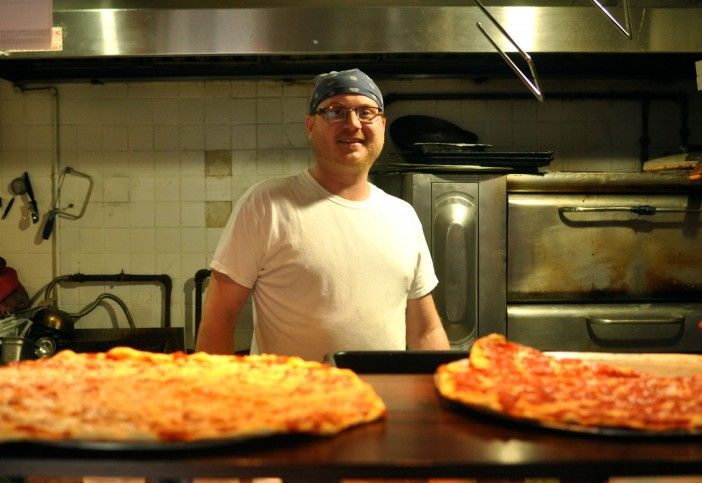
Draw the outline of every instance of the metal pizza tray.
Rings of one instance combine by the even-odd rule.
[[[702,436],[702,431],[698,430],[688,431],[676,430],[648,431],[622,427],[585,426],[572,424],[562,424],[542,422],[530,419],[513,417],[496,411],[492,411],[486,408],[455,401],[444,396],[437,391],[437,397],[441,405],[451,411],[471,417],[475,417],[483,421],[488,418],[496,423],[548,431],[584,435],[631,439],[657,439],[698,438]]]
[[[55,440],[28,439],[0,441],[0,447],[4,449],[14,448],[35,451],[47,451],[53,453],[61,451],[97,452],[136,453],[142,454],[159,453],[171,453],[175,455],[180,454],[184,451],[188,452],[221,450],[226,450],[239,447],[250,448],[257,445],[263,445],[268,447],[272,444],[297,444],[302,441],[322,438],[324,436],[306,433],[281,433],[267,432],[232,437],[186,441],[160,441],[126,440],[118,441],[74,439]]]
[[[325,356],[325,362],[340,368],[347,368],[362,374],[433,374],[439,365],[468,357],[467,350],[416,351],[412,350],[403,351],[345,351],[330,353]]]

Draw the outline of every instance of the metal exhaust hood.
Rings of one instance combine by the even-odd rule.
[[[510,77],[514,75],[475,24],[481,22],[500,48],[513,55],[516,51],[472,1],[354,1],[295,1],[245,1],[169,0],[160,2],[104,0],[54,0],[53,25],[60,30],[61,50],[41,52],[11,52],[0,56],[0,77],[19,83],[71,80],[105,81],[120,79],[185,78],[230,78],[244,76],[308,77],[321,71],[357,66],[379,76],[412,76],[435,75],[479,77]],[[575,77],[646,78],[666,80],[695,79],[695,61],[702,59],[702,1],[629,1],[632,39],[623,36],[602,13],[588,2],[551,0],[522,2],[485,0],[485,6],[504,29],[533,58],[541,77]],[[624,17],[622,1],[609,1],[607,9],[616,17]]]

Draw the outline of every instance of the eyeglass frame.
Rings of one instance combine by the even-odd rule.
[[[346,121],[351,111],[353,111],[360,122],[364,124],[372,124],[378,117],[383,115],[383,109],[375,106],[361,106],[354,108],[334,105],[320,108],[312,112],[312,115],[318,115],[328,123],[332,124]],[[363,120],[357,111],[365,109],[376,110],[378,111],[370,120]],[[333,120],[329,120],[327,117],[327,113],[332,109],[337,110],[343,110],[344,114],[343,116]]]

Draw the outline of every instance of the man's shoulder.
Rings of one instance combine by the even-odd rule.
[[[244,194],[242,198],[251,200],[271,198],[276,198],[294,189],[295,184],[298,183],[299,174],[295,175],[280,176],[269,178],[259,181],[251,186]]]
[[[415,213],[414,209],[411,204],[404,200],[400,198],[393,195],[387,193],[381,189],[374,185],[370,185],[372,186],[373,193],[378,203],[382,204],[389,207],[394,210],[399,210],[408,212]]]

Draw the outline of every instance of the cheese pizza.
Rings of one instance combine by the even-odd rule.
[[[435,375],[435,382],[440,395],[448,400],[476,409],[557,428],[576,429],[614,428],[637,432],[672,433],[678,432],[686,434],[702,430],[702,373],[676,376],[668,376],[574,358],[561,358],[546,354],[532,347],[508,341],[501,335],[493,334],[476,340],[467,358],[440,366]]]
[[[237,440],[274,434],[303,433],[324,435],[335,434],[351,426],[383,418],[386,410],[384,403],[371,387],[351,371],[293,357],[270,355],[247,356],[173,353],[159,354],[121,347],[102,353],[77,353],[67,350],[45,359],[14,362],[0,368],[0,440],[52,440],[189,442],[207,440]]]

